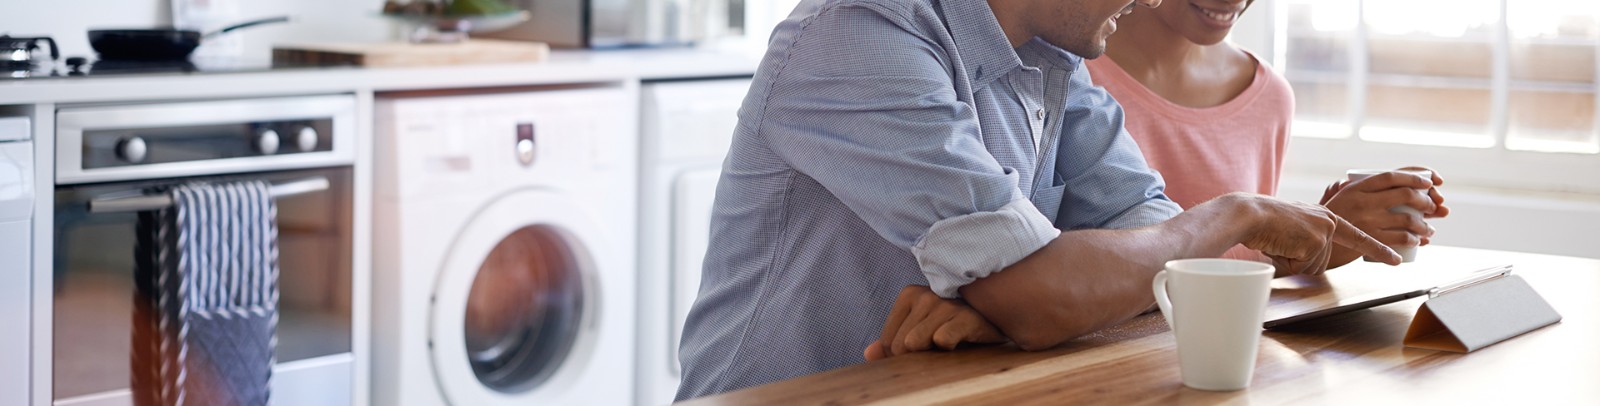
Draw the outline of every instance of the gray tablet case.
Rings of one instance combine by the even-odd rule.
[[[1558,322],[1562,318],[1522,277],[1515,275],[1505,275],[1496,278],[1437,294],[1422,305],[1407,331],[1403,344],[1410,347],[1467,353]]]

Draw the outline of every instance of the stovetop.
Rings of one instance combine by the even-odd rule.
[[[181,75],[258,72],[339,67],[353,67],[349,65],[341,66],[273,63],[269,60],[257,60],[234,58],[191,58],[190,60],[168,61],[121,61],[111,60],[89,61],[78,64],[69,64],[65,60],[19,67],[0,66],[0,81],[13,80],[76,78],[121,77],[140,75]]]

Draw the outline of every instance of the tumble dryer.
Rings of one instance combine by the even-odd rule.
[[[752,81],[745,78],[730,79],[674,81],[645,84],[642,90],[641,201],[648,203],[641,205],[639,321],[638,405],[653,406],[671,404],[681,377],[678,355],[679,342],[688,311],[696,299],[700,284],[701,264],[709,242],[711,210],[722,162],[731,144],[739,107]]]
[[[629,403],[633,397],[635,229],[637,186],[636,84],[613,83],[489,94],[382,96],[376,103],[376,167],[373,292],[373,403],[384,405],[608,405]]]

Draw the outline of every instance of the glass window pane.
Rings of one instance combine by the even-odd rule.
[[[1506,147],[1513,149],[1558,152],[1572,152],[1593,153],[1600,152],[1600,145],[1597,145],[1594,128],[1595,122],[1596,100],[1593,92],[1515,91],[1511,92],[1509,103],[1511,125]]]
[[[1320,83],[1316,81],[1300,80],[1290,80],[1295,94],[1295,118],[1292,129],[1295,136],[1305,136],[1323,138],[1345,138],[1351,134],[1349,115],[1348,86],[1344,80],[1330,83]]]
[[[1600,3],[1592,0],[1518,0],[1507,3],[1507,22],[1511,39],[1510,58],[1511,77],[1506,147],[1511,149],[1540,151],[1593,153],[1600,152],[1600,142],[1597,138],[1595,125],[1596,103],[1596,48],[1600,41]]]
[[[1491,125],[1493,103],[1491,89],[1494,64],[1493,40],[1499,21],[1499,0],[1410,0],[1406,1],[1367,1],[1364,5],[1364,17],[1368,30],[1367,52],[1368,70],[1361,136],[1365,140],[1415,144],[1474,147],[1492,147],[1495,142]]]
[[[1481,87],[1417,86],[1374,83],[1367,87],[1366,115],[1361,130],[1361,138],[1370,141],[1483,148],[1492,147],[1495,139],[1489,135],[1490,93],[1486,81]]]
[[[1373,76],[1394,75],[1411,75],[1432,77],[1474,78],[1483,79],[1484,83],[1492,76],[1493,62],[1493,46],[1487,39],[1394,36],[1373,36],[1368,41],[1369,69]]]
[[[1507,0],[1507,23],[1512,37],[1516,39],[1552,39],[1575,40],[1587,42],[1600,36],[1600,26],[1596,26],[1596,18],[1600,13],[1600,3],[1589,0]]]
[[[1352,133],[1349,88],[1352,75],[1350,53],[1356,37],[1355,30],[1358,22],[1357,5],[1349,0],[1287,0],[1279,4],[1283,9],[1279,23],[1285,27],[1283,72],[1293,88],[1296,96],[1296,113],[1293,131],[1296,136],[1339,138],[1347,137]]]
[[[1528,87],[1540,85],[1580,85],[1587,86],[1595,81],[1595,44],[1593,40],[1582,42],[1567,40],[1533,39],[1522,39],[1512,38],[1510,56],[1511,77],[1513,84]],[[1518,83],[1529,81],[1537,83]]]
[[[1499,15],[1499,0],[1366,0],[1364,4],[1364,17],[1372,36],[1400,36],[1488,40],[1493,36]],[[1509,0],[1515,2],[1524,0]]]

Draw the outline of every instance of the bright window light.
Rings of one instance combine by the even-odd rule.
[[[1275,59],[1297,94],[1294,136],[1316,138],[1349,138],[1361,142],[1578,154],[1600,154],[1600,28],[1600,0],[1282,0],[1277,2]]]

